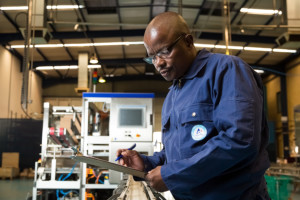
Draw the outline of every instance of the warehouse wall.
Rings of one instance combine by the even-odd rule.
[[[264,78],[264,82],[266,90],[267,110],[267,115],[268,121],[271,121],[275,123],[275,124],[277,147],[278,156],[282,158],[283,156],[283,139],[282,134],[279,134],[282,126],[281,121],[281,114],[279,109],[277,96],[280,91],[281,91],[280,84],[280,77],[279,77],[275,75],[271,75],[265,79]]]
[[[298,58],[293,61],[287,65],[287,79],[286,77],[287,83],[287,96],[288,96],[287,100],[288,106],[288,117],[290,136],[290,141],[291,153],[294,154],[295,144],[295,129],[294,110],[295,106],[300,105],[300,58]],[[299,137],[298,140],[300,139]]]
[[[289,141],[291,155],[293,156],[295,147],[295,133],[294,112],[294,108],[296,105],[300,105],[300,63],[300,57],[290,62],[286,67],[286,83],[287,95],[288,117],[289,131],[289,135],[290,143]],[[283,159],[283,135],[279,133],[281,133],[282,124],[281,119],[281,114],[279,111],[280,103],[281,103],[277,96],[281,89],[280,86],[280,77],[274,75],[270,75],[270,76],[263,80],[266,87],[267,95],[268,116],[268,120],[275,122],[276,131],[277,135],[277,142],[278,156]]]
[[[1,94],[0,103],[0,161],[1,159],[2,152],[20,152],[20,169],[31,167],[34,168],[34,163],[39,157],[41,137],[42,127],[42,120],[33,120],[37,118],[41,118],[42,108],[42,79],[34,73],[30,73],[29,96],[32,101],[32,103],[28,105],[28,109],[27,113],[34,119],[24,119],[26,116],[21,107],[21,94],[22,82],[21,61],[0,45],[0,90]]]
[[[21,98],[22,78],[22,74],[20,71],[21,62],[7,50],[0,45],[0,89],[1,93],[0,104],[0,118],[24,118],[26,116],[21,107]],[[41,78],[34,73],[30,73],[29,96],[33,103],[28,105],[28,114],[34,118],[39,117],[42,111],[42,85]]]

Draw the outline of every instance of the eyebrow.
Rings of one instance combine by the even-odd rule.
[[[148,54],[149,57],[150,55],[152,56],[162,51],[162,50],[164,50],[164,49],[168,49],[168,46],[170,46],[170,45],[167,45],[166,46],[159,49],[157,52],[154,53],[154,54]],[[172,44],[171,44],[172,45]]]

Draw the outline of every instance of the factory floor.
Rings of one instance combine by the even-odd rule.
[[[0,178],[0,200],[29,200],[32,194],[33,183],[33,179],[20,179],[8,180],[10,179],[2,180]],[[286,198],[278,197],[282,195],[280,195],[276,198],[272,200],[299,200],[300,198],[300,189],[298,188],[297,187],[296,192],[291,192],[289,198]]]
[[[4,180],[0,179],[0,200],[27,200],[30,195],[31,197],[32,193],[33,183],[33,179],[16,179],[12,180],[8,179]]]

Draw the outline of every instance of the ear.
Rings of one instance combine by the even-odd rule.
[[[187,34],[185,37],[185,43],[186,43],[188,47],[192,47],[194,45],[193,42],[193,36],[191,34]]]

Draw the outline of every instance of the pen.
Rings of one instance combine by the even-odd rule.
[[[136,147],[136,143],[135,143],[129,148],[128,149],[128,150],[132,150]],[[121,155],[118,156],[115,161],[117,161],[123,157],[122,153]]]

